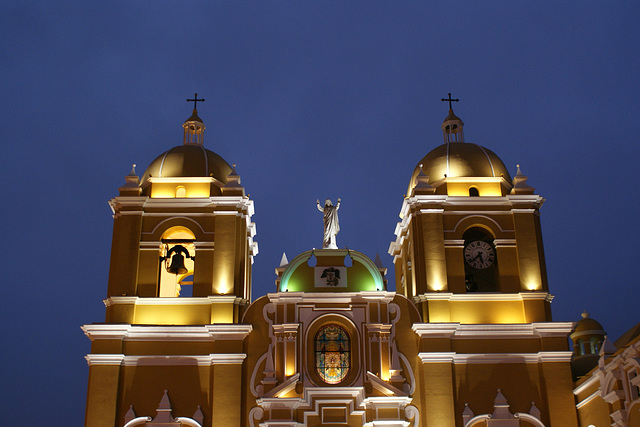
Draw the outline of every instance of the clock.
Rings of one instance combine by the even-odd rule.
[[[490,244],[484,241],[479,240],[468,243],[464,249],[464,257],[467,264],[476,269],[485,269],[490,267],[495,262],[495,250]]]

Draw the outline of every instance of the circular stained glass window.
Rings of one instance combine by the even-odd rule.
[[[329,384],[337,384],[344,380],[349,373],[351,352],[349,335],[343,328],[337,325],[328,325],[321,328],[316,335],[314,344],[315,352],[315,365],[316,371],[322,380]]]

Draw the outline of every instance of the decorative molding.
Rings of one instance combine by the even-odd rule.
[[[249,413],[249,417],[250,427],[255,427],[255,420],[258,419],[258,420],[263,418],[264,416],[264,411],[262,407],[256,406],[251,409]]]
[[[406,393],[402,391],[390,384],[384,381],[370,371],[367,371],[366,374],[368,380],[370,381],[373,388],[387,396],[392,396],[397,398],[401,397],[408,400],[407,404],[411,402],[411,398],[408,397]]]
[[[219,340],[243,340],[253,330],[252,325],[244,324],[217,324],[197,326],[149,326],[122,324],[90,324],[81,327],[85,334],[90,340],[101,339],[116,339],[130,341],[154,341],[209,342]]]
[[[600,397],[600,392],[601,391],[597,390],[576,404],[576,409],[580,409],[591,402],[594,398]],[[575,390],[574,389],[574,394],[577,394]]]
[[[125,354],[87,354],[85,358],[89,366],[98,365],[115,365],[117,366],[121,365],[125,357]]]
[[[457,222],[453,228],[453,229],[447,231],[457,232],[458,227],[464,222],[470,219],[475,218],[482,218],[494,224],[497,230],[503,233],[509,232],[513,232],[513,229],[503,229],[499,223],[494,219],[486,214],[486,212],[475,214],[470,214],[466,211],[459,213],[461,217]]]
[[[493,353],[463,354],[452,352],[421,352],[418,355],[423,363],[445,363],[452,362],[456,364],[490,364],[513,363],[533,363],[556,362],[571,362],[572,352],[566,351],[541,351],[536,353]]]
[[[236,354],[210,354],[209,356],[211,360],[211,365],[220,364],[242,364],[245,359],[247,355],[243,353]]]
[[[567,336],[574,326],[573,322],[542,322],[540,323],[508,324],[471,324],[449,323],[417,323],[412,325],[412,330],[422,338],[441,338],[464,339],[468,338],[481,339],[506,339],[523,338],[558,337],[563,338]]]
[[[198,355],[155,355],[133,356],[126,356],[123,354],[88,354],[85,358],[89,366],[97,365],[134,366],[206,366],[218,364],[242,364],[247,355],[243,353],[237,354],[220,354]]]
[[[129,305],[133,304],[138,305],[179,305],[183,306],[198,305],[206,305],[222,303],[244,304],[247,300],[231,295],[216,295],[218,296],[196,297],[149,297],[127,296],[113,296],[103,300],[103,302],[107,308],[114,305]]]
[[[122,363],[122,366],[207,366],[211,365],[211,360],[209,356],[185,355],[146,355],[144,356],[125,356]]]
[[[152,421],[152,417],[142,416],[144,417],[138,417],[127,422],[123,427],[133,427],[138,425],[142,425]]]
[[[493,242],[496,247],[512,247],[516,246],[516,239],[494,239]]]
[[[349,304],[375,302],[386,303],[390,303],[396,294],[395,292],[379,291],[362,291],[358,292],[315,293],[311,292],[286,292],[268,293],[267,296],[272,303],[281,304]]]
[[[300,377],[300,373],[297,373],[291,377],[274,388],[264,395],[264,398],[274,398],[274,397],[278,398],[282,397],[295,388],[296,384]]]
[[[554,297],[547,292],[537,291],[527,291],[529,292],[509,293],[495,293],[491,292],[483,293],[463,293],[457,294],[445,292],[434,292],[424,293],[413,297],[414,301],[417,303],[433,300],[444,301],[510,301],[539,300],[550,301]]]
[[[419,352],[418,356],[423,364],[426,363],[449,363],[453,362],[456,354],[455,352]]]
[[[399,357],[405,365],[405,370],[409,375],[409,379],[410,383],[408,384],[405,383],[403,386],[403,390],[410,396],[412,396],[415,390],[416,384],[415,376],[413,370],[409,361],[404,354],[398,352]]]

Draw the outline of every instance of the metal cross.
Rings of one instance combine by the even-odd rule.
[[[194,95],[194,99],[188,99],[185,101],[190,102],[194,102],[194,110],[195,110],[197,106],[197,102],[203,102],[206,100],[204,99],[199,99],[197,98],[198,94],[196,92]]]
[[[441,98],[443,99],[440,100],[444,102],[448,100],[450,109],[452,109],[452,102],[459,102],[459,99],[452,99],[451,97],[451,93],[448,93],[448,99]]]

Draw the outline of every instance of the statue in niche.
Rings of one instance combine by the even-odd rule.
[[[333,206],[330,199],[326,199],[324,207],[320,207],[319,200],[316,201],[318,210],[323,213],[324,228],[323,249],[337,249],[336,236],[340,230],[338,216],[337,212],[340,206],[341,199],[337,198],[337,206]]]

